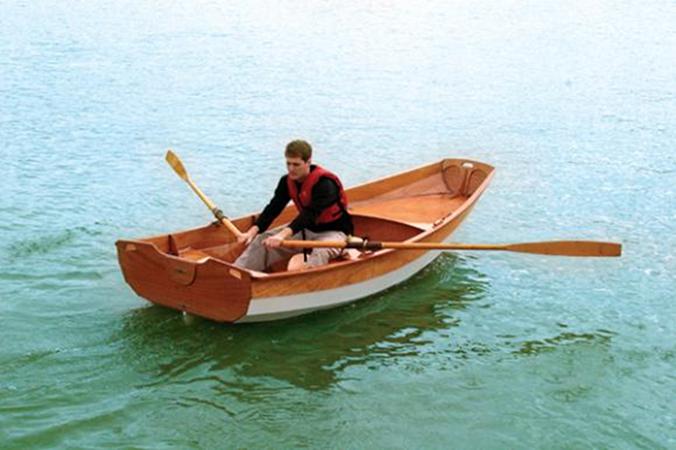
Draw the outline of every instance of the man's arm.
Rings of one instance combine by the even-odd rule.
[[[271,223],[273,222],[286,206],[290,200],[286,178],[286,176],[282,176],[277,186],[273,197],[257,219],[254,226],[258,227],[259,232],[263,232],[267,230]]]
[[[290,199],[286,182],[286,176],[282,176],[277,186],[273,197],[251,227],[237,239],[238,242],[247,245],[255,238],[257,234],[266,230],[274,220],[281,212],[288,203]]]

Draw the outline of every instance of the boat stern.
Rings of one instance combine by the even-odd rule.
[[[136,294],[153,303],[220,322],[234,322],[246,315],[251,299],[251,279],[249,273],[230,264],[209,257],[196,261],[182,258],[160,251],[154,243],[136,240],[118,240],[116,244],[119,262],[126,282],[130,285]]]

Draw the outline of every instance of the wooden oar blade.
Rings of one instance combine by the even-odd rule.
[[[181,178],[185,181],[188,181],[189,177],[187,171],[179,158],[173,151],[169,149],[166,154],[165,159],[177,174]]]
[[[505,250],[517,252],[528,253],[551,255],[589,257],[616,257],[621,256],[622,251],[621,244],[610,242],[586,241],[550,241],[546,242],[520,243],[506,245]]]

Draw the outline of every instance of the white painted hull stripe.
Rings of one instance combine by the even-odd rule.
[[[379,292],[405,280],[421,270],[439,255],[437,251],[431,251],[398,269],[378,277],[373,278],[366,281],[328,290],[286,296],[270,297],[251,301],[246,315],[238,323],[276,320],[291,317],[322,309],[331,308],[357,300]]]

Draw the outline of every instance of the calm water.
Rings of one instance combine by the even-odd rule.
[[[12,0],[0,3],[0,232],[0,447],[7,448],[582,448],[676,448],[676,187],[676,5],[672,2],[594,2],[315,2],[69,2]],[[468,253],[445,254],[407,283],[354,305],[293,320],[249,326],[224,326],[201,320],[187,323],[176,313],[144,303],[125,285],[117,265],[113,241],[202,225],[212,219],[204,207],[166,165],[162,157],[169,146],[177,151],[200,186],[231,216],[257,210],[265,204],[283,170],[282,145],[298,136],[315,143],[316,160],[337,171],[348,186],[451,155],[487,161],[498,169],[494,182],[455,238],[467,242],[503,242],[564,238],[613,239],[625,243],[622,259],[571,259],[511,254]]]

